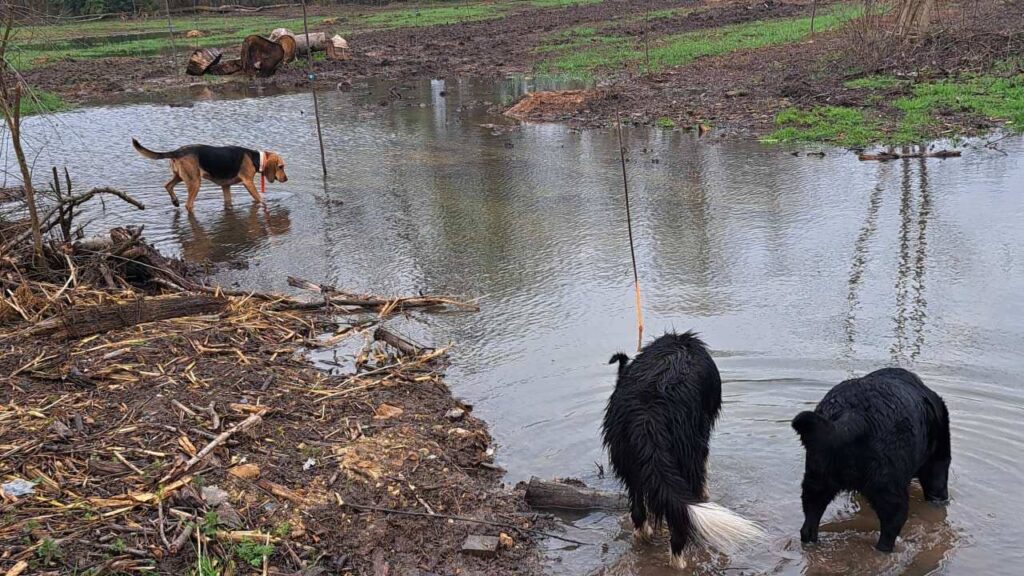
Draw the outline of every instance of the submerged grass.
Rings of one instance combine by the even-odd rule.
[[[800,41],[810,34],[810,17],[751,22],[709,29],[688,32],[656,39],[650,50],[651,69],[655,70],[686,64],[701,57],[720,55],[740,50],[758,48]],[[646,58],[643,47],[626,39],[619,38],[620,42],[606,43],[588,50],[569,53],[538,65],[541,70],[572,71],[620,67]],[[862,14],[862,8],[842,6],[816,18],[815,29],[820,32],[833,29]]]

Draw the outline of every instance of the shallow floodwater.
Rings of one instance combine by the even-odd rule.
[[[863,163],[845,151],[828,150],[823,159],[750,142],[720,142],[671,131],[631,129],[626,132],[637,253],[648,338],[669,330],[697,329],[709,343],[723,376],[724,410],[711,449],[712,498],[767,526],[768,543],[734,559],[692,557],[700,573],[839,574],[1018,574],[1024,561],[1024,212],[1024,141],[1004,139],[998,151],[969,148],[962,159]],[[431,82],[409,87],[390,105],[387,86],[356,86],[352,92],[321,94],[329,178],[323,185],[309,94],[229,101],[200,101],[190,108],[144,105],[90,109],[28,121],[25,132],[33,135],[37,172],[48,175],[50,164],[69,165],[78,190],[100,183],[128,190],[148,206],[139,214],[111,199],[95,224],[146,223],[146,235],[166,251],[226,265],[220,281],[260,289],[288,290],[285,277],[293,275],[355,291],[402,294],[420,291],[481,297],[481,313],[416,317],[402,328],[424,341],[456,344],[448,383],[490,424],[508,480],[573,476],[609,489],[616,485],[597,470],[606,461],[599,442],[599,421],[614,380],[611,353],[636,349],[633,290],[615,132],[577,132],[553,124],[507,130],[481,124],[508,124],[487,112],[488,104],[509,101],[523,83]],[[788,421],[844,378],[889,365],[910,367],[945,398],[951,411],[954,446],[949,506],[937,507],[915,500],[895,555],[874,552],[877,522],[861,501],[845,497],[828,509],[821,544],[803,549],[798,539],[803,452]],[[157,150],[194,142],[235,143],[277,150],[286,158],[290,182],[268,186],[269,216],[253,208],[241,188],[227,210],[217,187],[203,187],[194,219],[172,208],[161,186],[169,172],[164,162],[145,161],[130,149],[131,135]],[[609,565],[607,574],[666,574],[667,544],[636,548],[620,529],[625,518],[594,514],[571,520],[570,535],[599,545],[567,549],[551,541],[548,566],[556,574],[589,574]]]

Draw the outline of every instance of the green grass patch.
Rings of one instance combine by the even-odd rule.
[[[907,85],[907,81],[892,76],[884,75],[872,75],[848,81],[843,84],[846,88],[857,89],[887,90]]]
[[[935,132],[936,124],[933,119],[938,114],[944,111],[976,115],[987,119],[1007,122],[1009,129],[1018,132],[1024,131],[1024,77],[1019,75],[1014,77],[981,76],[919,84],[914,86],[912,95],[896,100],[895,105],[904,115],[893,138],[898,143],[919,142]]]
[[[534,7],[543,8],[560,7],[564,7],[576,5],[583,5],[599,3],[604,0],[530,0],[530,5]]]
[[[503,6],[495,4],[471,4],[455,6],[443,6],[407,9],[381,12],[368,15],[359,19],[359,23],[374,27],[392,28],[411,27],[421,27],[500,18],[504,16],[505,10]]]
[[[258,568],[262,566],[264,557],[269,557],[273,555],[275,551],[274,546],[269,544],[259,544],[252,542],[243,542],[236,547],[235,551],[237,556],[242,560],[254,568]]]
[[[671,118],[665,117],[659,117],[655,123],[657,127],[667,129],[671,129],[675,128],[676,124]]]
[[[649,20],[666,19],[687,14],[695,11],[695,8],[674,8],[672,9],[665,9],[652,11],[635,18],[639,20],[651,19]]]
[[[23,94],[20,104],[20,113],[22,117],[41,114],[57,112],[70,109],[70,107],[59,95],[49,92],[41,90],[32,90],[31,94]]]
[[[689,63],[701,57],[720,55],[736,51],[797,42],[810,35],[810,18],[796,18],[752,22],[684,33],[656,39],[650,49],[651,70],[655,70]],[[629,42],[624,40],[611,46],[603,45],[587,50],[573,52],[543,63],[539,66],[542,70],[561,71],[590,70],[619,67],[643,61],[645,57],[643,46],[636,42]],[[815,24],[816,31],[821,32],[834,29],[863,13],[861,8],[842,6],[832,11],[819,15]]]
[[[877,122],[868,119],[862,111],[853,108],[828,106],[815,108],[807,111],[791,108],[781,112],[776,116],[775,123],[781,127],[764,140],[771,142],[827,142],[850,147],[864,147],[881,139],[882,133]]]

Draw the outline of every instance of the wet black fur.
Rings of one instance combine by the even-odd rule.
[[[805,521],[800,533],[802,542],[817,542],[820,518],[827,506],[840,491],[857,491],[865,496],[880,519],[881,532],[875,548],[890,553],[907,518],[909,502],[908,488],[912,478],[919,478],[926,500],[943,501],[948,499],[947,483],[950,460],[950,439],[948,411],[941,397],[925,386],[916,375],[904,369],[888,368],[840,383],[827,393],[813,412],[806,411],[797,415],[792,423],[806,449],[805,473],[802,485],[802,498]]]
[[[231,180],[237,177],[241,169],[245,156],[248,155],[257,172],[260,168],[260,153],[256,150],[235,146],[188,145],[169,152],[155,153],[160,159],[175,159],[190,156],[195,156],[201,169],[208,174],[215,181]]]
[[[721,382],[719,373],[703,342],[691,332],[682,334],[665,334],[649,344],[630,362],[625,354],[616,354],[608,363],[619,363],[617,384],[609,400],[603,424],[604,444],[608,451],[612,470],[628,490],[633,526],[641,530],[648,519],[656,525],[666,522],[670,530],[672,554],[679,555],[695,534],[686,505],[703,502],[710,435],[721,408]]]

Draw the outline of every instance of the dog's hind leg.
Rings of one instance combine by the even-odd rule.
[[[830,502],[838,495],[838,490],[816,486],[804,481],[802,489],[802,504],[805,520],[800,532],[803,543],[817,542],[821,518]]]
[[[666,520],[670,533],[670,565],[675,568],[680,569],[685,569],[687,565],[684,555],[685,548],[691,536],[693,529],[690,517],[685,504],[679,503],[666,513]]]
[[[925,499],[932,502],[944,502],[949,499],[948,486],[948,472],[950,464],[950,459],[936,456],[932,456],[921,468],[917,473],[923,492]]]
[[[222,189],[225,207],[230,207],[232,204],[231,185],[222,185]]]
[[[182,180],[176,172],[174,172],[173,176],[164,186],[170,197],[173,205],[176,207],[180,206],[179,201],[174,191],[174,188],[177,184],[182,182]]]
[[[909,495],[906,489],[882,487],[873,489],[867,488],[862,491],[879,518],[881,529],[879,538],[875,548],[888,554],[894,550],[895,542],[907,519],[909,508]],[[902,483],[898,486],[906,486],[906,483]]]
[[[197,179],[193,180],[190,180],[186,183],[188,191],[188,196],[186,202],[186,208],[189,213],[193,213],[194,204],[200,188],[200,181]]]
[[[648,517],[646,505],[642,494],[636,494],[630,489],[631,499],[631,518],[634,529],[634,536],[636,540],[644,542],[648,541],[653,537],[654,531],[653,527]]]

